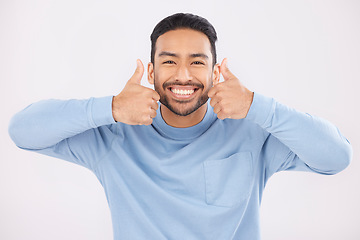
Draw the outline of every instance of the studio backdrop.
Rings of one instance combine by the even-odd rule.
[[[9,240],[35,239],[40,240],[82,239],[93,240],[111,240],[113,235],[110,214],[104,192],[96,177],[87,169],[61,160],[21,150],[14,145],[8,134],[8,124],[13,115],[30,104],[42,99],[80,99],[113,95],[118,95],[135,70],[137,57],[147,64],[150,60],[150,35],[156,23],[165,17],[177,12],[190,12],[207,18],[216,28],[218,35],[218,63],[227,56],[230,70],[251,90],[273,98],[286,105],[328,120],[336,125],[352,144],[354,153],[352,162],[348,168],[337,175],[329,176],[300,172],[280,172],[271,177],[264,192],[261,210],[262,235],[264,240],[336,240],[340,239],[353,240],[360,239],[360,194],[359,190],[360,176],[359,154],[360,140],[359,114],[360,94],[360,1],[345,0],[207,1],[167,1],[21,0],[1,0],[0,5],[0,96],[1,100],[0,137],[1,154],[0,161],[0,239]],[[141,84],[152,88],[147,82],[146,71]]]

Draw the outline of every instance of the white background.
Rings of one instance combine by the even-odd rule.
[[[354,154],[352,163],[345,171],[333,176],[324,176],[311,173],[293,172],[278,173],[271,178],[264,192],[261,218],[263,240],[341,239],[350,240],[360,239],[359,217],[360,213],[359,164],[360,130],[359,98],[360,64],[360,2],[356,0],[283,0],[267,1],[263,0],[243,1],[119,1],[69,0],[63,1],[27,0],[0,0],[0,101],[1,107],[0,130],[0,239],[9,240],[36,239],[68,240],[89,239],[112,240],[112,228],[110,214],[103,189],[93,174],[85,168],[60,160],[20,150],[10,140],[7,129],[11,116],[29,104],[41,99],[56,98],[60,99],[98,97],[117,94],[132,74],[138,57],[146,64],[150,58],[150,35],[156,23],[168,15],[178,12],[191,12],[207,18],[217,29],[219,62],[226,56],[229,60],[229,67],[249,89],[273,97],[283,103],[302,111],[325,118],[334,123],[352,143]],[[142,82],[148,86],[145,75]]]

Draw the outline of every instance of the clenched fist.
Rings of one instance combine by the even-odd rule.
[[[156,116],[156,110],[158,109],[158,105],[157,101],[159,101],[160,97],[158,93],[152,89],[145,87],[141,85],[141,81],[144,71],[144,67],[141,61],[138,58],[137,63],[137,67],[134,74],[128,81],[124,88],[118,95],[113,97],[112,108],[112,113],[115,121],[120,122],[131,125],[149,125],[152,123],[152,119]]]
[[[209,104],[214,108],[214,112],[216,113],[218,118],[222,120],[226,118],[237,119],[245,118],[249,110],[252,103],[253,97],[253,92],[249,91],[230,71],[227,66],[227,59],[224,59],[221,64],[220,71],[224,78],[224,82],[218,83],[209,91],[208,95],[211,99]]]

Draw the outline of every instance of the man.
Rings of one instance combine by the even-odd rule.
[[[155,28],[151,36],[152,45],[151,61],[148,65],[148,81],[154,85],[154,90],[142,86],[140,82],[144,71],[142,63],[138,59],[136,71],[119,95],[83,100],[48,100],[34,103],[14,116],[9,127],[10,135],[18,147],[63,159],[85,166],[95,174],[104,188],[111,212],[115,239],[197,239],[238,239],[253,240],[260,239],[259,220],[259,208],[263,190],[268,179],[276,172],[286,170],[309,171],[324,174],[334,174],[346,168],[351,160],[352,150],[349,143],[331,123],[284,106],[272,99],[250,91],[228,70],[226,58],[220,65],[216,63],[216,31],[206,19],[190,14],[175,14],[162,20]],[[224,82],[219,81],[221,73],[224,78]]]

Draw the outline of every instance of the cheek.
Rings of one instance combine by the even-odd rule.
[[[173,75],[172,71],[169,69],[164,68],[160,68],[155,71],[155,76],[156,80],[162,82],[166,81],[172,77]]]
[[[213,87],[212,86],[213,83],[212,78],[212,71],[210,71],[202,69],[198,69],[193,71],[193,76],[197,77],[195,78],[197,79],[203,83],[205,88]]]

